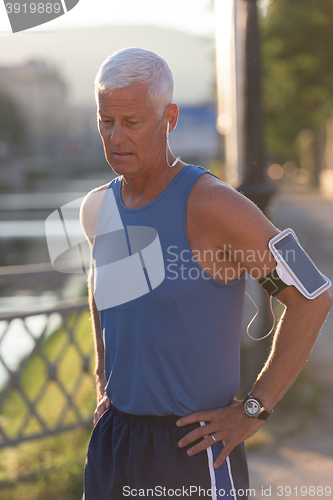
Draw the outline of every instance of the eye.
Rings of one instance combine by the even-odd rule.
[[[107,124],[111,123],[112,120],[110,118],[104,117],[99,116],[98,119],[99,117],[99,122],[103,124]]]

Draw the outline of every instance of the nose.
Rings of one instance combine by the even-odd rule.
[[[111,145],[117,146],[121,144],[126,138],[122,126],[119,124],[114,123],[110,131],[110,141]]]

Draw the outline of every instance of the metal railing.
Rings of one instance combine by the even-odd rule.
[[[15,445],[24,441],[44,437],[85,425],[91,425],[93,412],[95,404],[93,367],[94,361],[94,352],[88,310],[87,298],[61,302],[54,306],[36,308],[32,310],[22,312],[0,313],[0,448]]]

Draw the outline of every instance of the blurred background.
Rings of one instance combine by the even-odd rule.
[[[95,404],[93,346],[86,294],[86,274],[56,273],[51,266],[45,235],[45,219],[61,206],[85,195],[90,189],[112,180],[112,170],[105,160],[97,129],[93,81],[100,65],[113,51],[133,45],[153,50],[166,59],[175,75],[175,99],[180,109],[179,123],[170,136],[172,151],[184,161],[204,166],[257,203],[280,230],[291,226],[320,269],[333,281],[333,0],[181,0],[144,0],[138,1],[82,0],[70,12],[44,25],[12,35],[3,3],[0,7],[0,499],[76,500],[82,496],[82,474]],[[321,486],[326,497],[333,486],[332,319],[327,319],[308,364],[263,429],[247,443],[254,498],[263,498],[263,489],[272,488],[270,498],[278,498],[276,486],[291,487],[283,493],[291,498],[302,497],[320,496]],[[271,341],[253,342],[244,332],[255,311],[249,300],[245,308],[240,398],[249,391],[267,355]],[[257,283],[249,279],[246,288],[261,310],[249,333],[258,338],[269,331],[272,321],[266,297]],[[273,307],[278,317],[283,311],[276,300]]]

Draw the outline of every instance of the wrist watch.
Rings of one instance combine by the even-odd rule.
[[[248,395],[244,400],[243,406],[244,410],[244,412],[248,417],[257,419],[262,420],[267,420],[269,416],[273,413],[273,409],[269,412],[265,410],[262,403],[258,398],[254,397],[250,394],[248,394]]]

